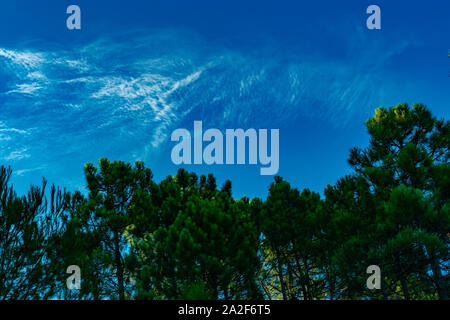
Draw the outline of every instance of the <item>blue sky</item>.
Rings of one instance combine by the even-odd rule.
[[[221,1],[193,0],[189,1],[45,0],[38,1],[10,0],[0,2],[0,163],[12,166],[15,172],[13,180],[21,193],[32,183],[39,184],[42,176],[70,190],[84,189],[83,165],[87,162],[97,163],[100,157],[129,161],[142,160],[152,169],[157,182],[178,169],[170,160],[171,148],[170,133],[178,127],[192,129],[194,120],[202,120],[204,128],[280,128],[280,174],[297,187],[319,191],[350,171],[346,161],[351,146],[366,146],[368,139],[363,122],[372,115],[376,107],[419,102],[426,104],[436,116],[449,118],[450,86],[450,59],[446,56],[450,47],[449,1],[422,1]],[[235,196],[265,196],[272,177],[259,175],[259,165],[224,166],[191,165],[184,168],[200,173],[215,173],[220,184],[231,178]],[[80,5],[82,13],[82,31],[69,31],[66,27],[66,8],[72,4]],[[366,29],[366,8],[373,3],[381,7],[382,30]]]

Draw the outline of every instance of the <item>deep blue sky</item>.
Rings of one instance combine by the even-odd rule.
[[[388,1],[209,1],[79,0],[9,0],[0,2],[0,163],[12,166],[15,171],[13,181],[22,193],[30,183],[39,184],[42,176],[71,190],[84,188],[83,164],[104,157],[128,161],[143,160],[153,170],[157,181],[178,170],[169,160],[173,144],[169,140],[171,132],[178,127],[192,128],[193,120],[202,120],[204,127],[226,128],[280,128],[280,174],[297,187],[319,191],[350,171],[346,161],[350,147],[367,145],[368,139],[363,122],[372,115],[376,107],[419,102],[426,104],[436,116],[449,118],[450,96],[450,60],[447,56],[450,45],[450,2],[442,0]],[[214,172],[220,185],[226,179],[232,179],[235,196],[265,196],[272,177],[260,176],[258,166],[190,166],[185,168],[201,173]],[[66,30],[66,7],[71,4],[80,5],[82,12],[82,31]],[[372,4],[380,5],[382,15],[382,30],[366,29],[366,8]]]

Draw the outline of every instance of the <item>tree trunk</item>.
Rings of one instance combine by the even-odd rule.
[[[441,270],[439,265],[439,261],[438,257],[434,254],[432,254],[431,257],[431,265],[433,273],[433,279],[436,285],[437,290],[439,297],[440,300],[448,300],[448,293],[447,286],[442,276]]]
[[[408,288],[406,281],[403,275],[400,278],[400,280],[401,284],[405,299],[407,300],[411,300],[411,299]]]
[[[328,282],[329,296],[330,300],[334,300],[334,281],[332,281],[329,269],[327,267],[325,272],[326,274],[326,281]]]
[[[119,295],[119,299],[121,300],[125,300],[124,279],[124,272],[123,268],[121,255],[120,250],[120,240],[119,235],[117,231],[114,231],[114,250],[115,260],[117,271],[117,276]]]
[[[312,288],[311,279],[309,273],[309,265],[307,261],[307,258],[303,258],[305,270],[306,281],[306,285],[308,293],[308,300],[313,300],[312,292]]]
[[[287,292],[286,287],[284,282],[283,271],[282,272],[281,256],[279,250],[277,250],[276,253],[277,265],[277,269],[280,282],[283,299],[284,300],[288,300],[287,296]]]

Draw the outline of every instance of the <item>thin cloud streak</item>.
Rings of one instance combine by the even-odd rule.
[[[105,38],[69,51],[56,51],[32,49],[20,50],[0,48],[0,75],[7,79],[5,87],[0,89],[0,98],[3,102],[0,119],[6,126],[33,129],[33,135],[7,142],[9,153],[26,149],[33,158],[44,163],[60,157],[78,154],[93,155],[115,151],[123,157],[145,159],[159,154],[171,131],[188,119],[195,117],[218,127],[230,124],[245,126],[257,123],[261,126],[277,126],[295,121],[302,117],[318,118],[329,121],[331,125],[344,126],[354,115],[365,111],[361,106],[373,108],[372,102],[379,100],[378,93],[367,89],[375,84],[386,89],[390,85],[386,80],[382,81],[374,70],[367,72],[367,64],[363,61],[370,61],[370,52],[360,52],[360,60],[351,65],[343,62],[314,58],[298,53],[278,58],[268,50],[261,49],[254,52],[240,52],[218,47],[212,48],[197,37],[186,38],[182,33],[160,31],[146,36],[130,37],[120,44],[112,38]],[[0,129],[0,147],[6,149],[1,144],[12,138]],[[376,58],[384,62],[392,53],[387,50],[385,56]],[[406,50],[407,45],[392,50]]]

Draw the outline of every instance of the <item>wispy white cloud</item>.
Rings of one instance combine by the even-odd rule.
[[[6,78],[6,85],[0,88],[1,109],[0,120],[7,121],[9,127],[0,125],[0,150],[4,160],[24,160],[30,157],[43,163],[63,157],[91,158],[113,153],[122,158],[128,157],[145,159],[160,152],[171,131],[187,119],[201,119],[213,126],[225,126],[231,123],[236,126],[256,125],[274,127],[297,121],[301,117],[317,117],[336,125],[345,125],[354,115],[365,111],[364,107],[372,109],[381,92],[391,84],[385,78],[382,82],[377,70],[394,55],[407,49],[408,44],[402,43],[390,50],[372,50],[358,38],[349,43],[352,59],[342,60],[310,55],[302,52],[274,54],[270,46],[252,51],[240,51],[214,47],[195,36],[169,31],[159,31],[142,36],[133,36],[121,41],[106,38],[69,50],[26,49],[0,48],[0,77]],[[367,90],[376,85],[381,90]]]
[[[29,133],[25,130],[14,128],[8,127],[5,122],[1,121],[0,122],[0,141],[8,141],[12,139],[14,135],[25,135]]]
[[[34,172],[39,171],[45,168],[45,166],[38,166],[40,167],[31,168],[16,170],[12,173],[16,176],[17,176],[21,177],[26,175],[27,174]]]
[[[22,51],[8,50],[0,47],[0,57],[3,57],[11,61],[15,65],[20,66],[20,67],[28,70],[32,69],[39,68],[41,64],[46,60],[43,54],[34,52],[26,51]]]
[[[37,91],[38,91],[43,88],[39,83],[33,82],[35,83],[31,83],[17,84],[15,88],[16,89],[11,90],[6,92],[6,94],[18,94],[33,95],[37,93]]]
[[[3,160],[10,161],[22,160],[23,159],[31,157],[29,156],[31,155],[26,152],[28,152],[28,148],[24,148],[20,150],[15,150],[11,152],[7,156],[3,157]]]

